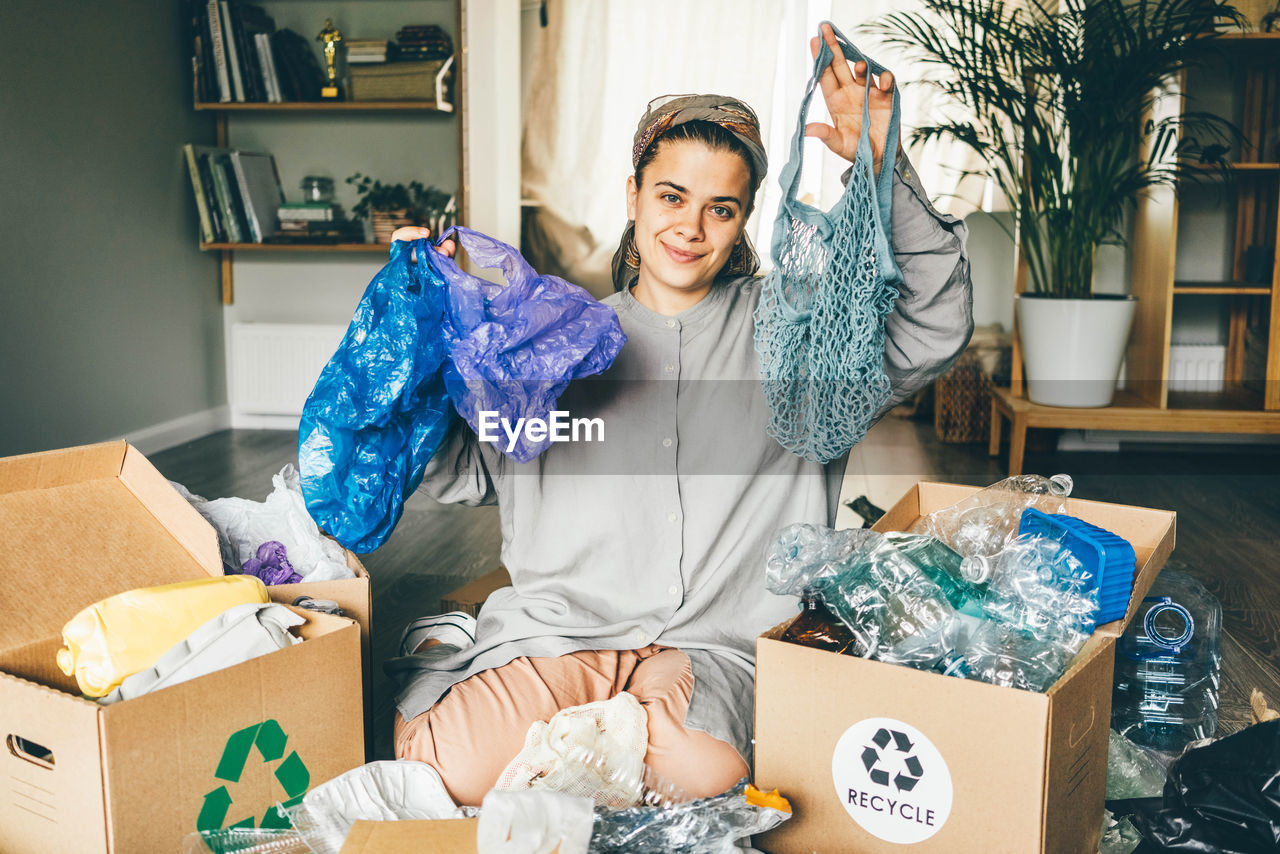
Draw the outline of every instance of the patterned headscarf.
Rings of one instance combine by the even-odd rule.
[[[754,197],[767,171],[767,157],[762,141],[758,118],[749,106],[736,98],[716,95],[665,95],[651,101],[639,123],[633,139],[632,163],[635,168],[647,150],[673,128],[690,121],[707,121],[718,125],[728,131],[743,144],[750,156],[754,181],[750,194]],[[622,290],[633,284],[638,275],[637,270],[626,263],[628,246],[634,246],[634,223],[629,221],[613,259],[612,267],[615,290]],[[734,252],[722,274],[742,275],[756,272],[759,262],[744,233],[742,242],[744,250]]]

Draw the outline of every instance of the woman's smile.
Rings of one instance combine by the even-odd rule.
[[[663,241],[659,241],[671,259],[676,262],[682,264],[694,262],[701,259],[704,255],[678,249]]]

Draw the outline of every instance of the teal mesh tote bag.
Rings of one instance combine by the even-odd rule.
[[[802,168],[804,134],[809,104],[821,77],[835,57],[820,36],[821,48],[803,99],[789,159],[779,178],[783,194],[774,228],[771,252],[774,267],[765,280],[755,316],[755,345],[759,357],[763,389],[772,413],[768,431],[785,449],[821,464],[843,455],[859,441],[890,396],[890,384],[883,365],[885,340],[884,322],[897,297],[901,277],[890,246],[891,192],[897,144],[887,144],[879,176],[874,175],[870,133],[863,132],[843,195],[826,213],[795,198]],[[833,26],[844,55],[852,63],[863,59],[876,76],[886,69],[860,52]],[[888,139],[897,142],[900,106],[895,86]],[[868,73],[862,118],[864,130],[870,127],[869,102],[872,75]]]

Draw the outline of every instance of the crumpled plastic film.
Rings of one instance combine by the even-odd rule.
[[[273,490],[262,503],[234,496],[210,500],[194,495],[178,484],[173,484],[218,532],[224,572],[229,575],[242,573],[246,564],[260,557],[260,549],[265,543],[273,541],[281,544],[294,571],[305,581],[323,581],[354,577],[340,545],[324,536],[309,513],[300,488],[297,470],[288,463],[272,479]]]
[[[267,603],[267,590],[259,579],[249,576],[221,576],[131,590],[94,603],[76,614],[62,629],[63,647],[57,653],[57,665],[66,675],[74,675],[81,691],[88,697],[101,697],[111,692],[127,677],[152,666],[171,648],[204,624],[229,608],[246,603]]]
[[[538,418],[547,420],[571,380],[600,373],[610,366],[627,339],[612,308],[596,300],[587,291],[558,277],[538,274],[511,245],[457,225],[440,237],[452,237],[465,249],[472,262],[482,267],[500,269],[507,285],[497,284],[466,273],[451,259],[436,252],[431,259],[448,285],[447,310],[442,329],[450,354],[443,371],[445,385],[457,411],[479,435],[481,429],[479,412],[487,412],[513,426],[521,419]],[[535,441],[522,431],[509,451],[507,439],[493,422],[500,437],[497,448],[518,462],[528,462],[551,445],[551,435]]]
[[[774,828],[790,817],[789,806],[780,798],[759,795],[743,780],[726,792],[712,797],[672,804],[664,807],[639,807],[617,811],[597,810],[590,848],[591,854],[731,854],[738,851],[737,841]]]
[[[338,350],[323,369],[304,406],[299,429],[299,471],[307,508],[319,526],[352,551],[369,552],[385,542],[402,514],[404,502],[420,483],[427,463],[443,439],[453,416],[441,373],[448,353],[440,328],[444,312],[447,286],[430,259],[439,256],[426,240],[393,242],[389,260],[367,287]]]
[[[510,791],[495,789],[485,795],[481,808],[476,838],[478,854],[587,854],[593,823],[592,801],[586,797],[548,790]]]
[[[382,760],[360,766],[314,788],[306,794],[300,803],[285,809],[285,813],[315,854],[339,854],[352,825],[358,820],[371,821],[462,818],[466,815],[450,798],[436,769],[425,763],[409,760]]]
[[[1157,752],[1144,750],[1113,729],[1109,733],[1108,762],[1106,796],[1108,800],[1156,797],[1161,795],[1166,777],[1166,764]]]
[[[1117,820],[1109,811],[1104,810],[1103,829],[1099,849],[1099,854],[1130,854],[1143,842],[1140,834],[1127,816]]]
[[[304,624],[306,619],[282,605],[271,603],[249,603],[229,608],[202,625],[167,651],[150,667],[137,672],[124,679],[118,688],[99,700],[104,705],[132,698],[183,682],[301,642],[289,632],[290,628]]]

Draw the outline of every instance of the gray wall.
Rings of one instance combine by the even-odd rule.
[[[213,119],[193,112],[184,4],[173,0],[114,0],[110,4],[62,0],[3,0],[0,6],[0,155],[3,159],[0,228],[0,456],[102,440],[226,404],[222,326],[216,257],[197,251],[198,225],[181,147],[184,142],[214,142]]]

